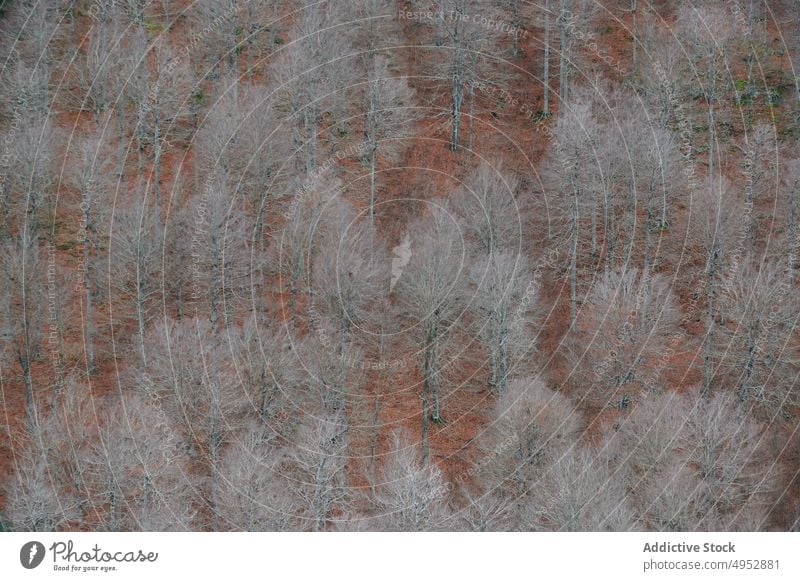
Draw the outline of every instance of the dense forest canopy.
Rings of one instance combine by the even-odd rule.
[[[0,40],[0,529],[23,531],[553,530],[558,531],[800,530],[800,332],[800,145],[800,17],[795,0],[116,0],[19,0],[2,4]]]

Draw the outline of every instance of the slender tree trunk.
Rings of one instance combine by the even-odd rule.
[[[551,25],[550,4],[551,0],[546,0],[545,5],[544,55],[543,60],[543,111],[544,115],[550,115],[549,101],[550,89],[549,85],[550,81],[550,31]]]
[[[594,259],[598,256],[597,222],[597,213],[596,202],[593,198],[592,206],[591,225],[591,252]]]
[[[377,145],[374,141],[370,149],[370,189],[369,212],[369,218],[370,230],[374,231],[376,189],[376,163]]]
[[[650,263],[650,255],[652,243],[652,237],[651,230],[653,226],[653,211],[652,207],[653,189],[652,180],[647,190],[647,196],[645,204],[646,216],[644,227],[645,231],[645,238],[643,264],[643,271],[646,275],[649,271]]]
[[[8,218],[10,209],[9,204],[9,195],[8,188],[4,180],[0,186],[3,189],[0,192],[0,245],[5,246],[9,239],[9,229]]]
[[[706,277],[706,308],[705,335],[703,345],[703,388],[702,395],[707,398],[710,393],[710,388],[712,372],[712,349],[714,320],[713,303],[713,284],[716,268],[716,257],[717,251],[713,249]]]
[[[144,335],[145,337],[146,320],[145,309],[146,293],[145,289],[146,281],[143,252],[142,234],[140,230],[137,241],[136,282],[136,314],[138,335],[140,346],[141,359],[144,366],[147,366]]]
[[[209,319],[212,327],[216,329],[219,317],[218,298],[218,255],[219,253],[217,248],[216,239],[212,236],[212,257],[210,265],[209,286],[209,294],[210,308]]]
[[[512,7],[511,17],[512,45],[512,54],[516,59],[520,53],[519,44],[519,30],[520,26],[519,11],[519,6],[516,2]]]
[[[430,385],[430,366],[429,355],[426,349],[423,372],[423,390],[421,400],[422,405],[421,418],[421,459],[423,466],[427,465],[429,457],[428,437],[428,433],[430,417],[429,403]]]
[[[142,143],[137,135],[137,158],[136,181],[135,191],[136,193],[136,204],[143,206],[141,212],[145,211],[143,202],[142,191],[142,179],[144,160],[143,162]]]
[[[502,393],[506,390],[508,369],[507,364],[507,351],[506,346],[507,336],[507,332],[502,322],[498,322],[498,329],[490,355],[490,364],[489,389],[495,393]]]
[[[89,211],[87,206],[83,213],[83,256],[84,262],[83,266],[85,301],[85,336],[84,340],[86,356],[87,369],[90,374],[94,371],[94,354],[93,339],[94,335],[93,322],[93,294],[90,270],[89,264],[91,259],[90,252],[90,242],[88,234],[89,222]]]
[[[150,497],[151,478],[149,474],[145,474],[143,478],[142,487],[141,517],[140,522],[143,529],[147,530],[148,526]]]
[[[711,97],[709,95],[709,100],[707,113],[708,127],[708,177],[709,187],[713,188],[714,175],[715,133],[714,127],[713,108]]]
[[[577,265],[578,243],[578,194],[574,191],[572,205],[572,213],[570,227],[570,265],[569,272],[570,294],[570,326],[574,325],[576,319],[577,309]]]
[[[259,209],[257,213],[255,228],[255,235],[257,238],[256,247],[259,251],[255,275],[260,284],[254,286],[258,295],[255,306],[259,315],[266,316],[266,299],[265,294],[267,286],[267,276],[261,258],[266,255],[265,226],[266,200],[262,194],[259,204]]]
[[[743,375],[738,392],[738,397],[740,405],[744,405],[748,400],[751,387],[755,364],[756,345],[755,342],[751,342],[748,346],[748,355],[744,367]]]
[[[289,299],[290,307],[290,321],[294,322],[296,318],[296,280],[290,276],[290,295]]]
[[[307,166],[309,175],[310,174],[316,171],[316,158],[318,134],[317,123],[317,108],[316,103],[313,103],[306,109],[307,113],[307,128],[310,132],[310,144],[306,146],[310,148],[307,154]]]
[[[234,78],[238,78],[238,72],[239,64],[238,59],[239,47],[237,30],[235,24],[232,33],[232,44],[230,52],[230,64],[231,72]],[[234,92],[236,89],[234,84],[234,86]]]
[[[109,486],[110,488],[108,496],[109,507],[108,510],[110,521],[110,528],[111,532],[118,532],[120,528],[119,523],[119,511],[117,495],[116,496],[115,487],[116,487],[113,474],[109,478],[110,482]]]
[[[429,321],[426,333],[423,370],[422,420],[422,454],[423,464],[427,463],[429,455],[428,440],[428,432],[430,422],[440,423],[441,419],[439,411],[438,390],[439,373],[438,350],[438,323],[434,321]]]
[[[472,152],[473,146],[473,132],[475,111],[474,110],[475,97],[474,84],[470,82],[468,92],[469,107],[468,130],[468,150]]]
[[[160,226],[160,180],[161,174],[160,170],[161,166],[162,145],[158,121],[155,126],[153,151],[154,155],[153,165],[154,169],[153,189],[154,197],[154,208],[156,224]]]
[[[118,103],[116,107],[117,117],[117,123],[119,135],[118,142],[118,158],[119,162],[118,175],[118,179],[122,180],[124,172],[126,158],[125,141],[126,121],[124,108],[121,103]]]
[[[613,246],[611,230],[611,210],[610,205],[611,201],[608,187],[604,187],[604,208],[603,231],[605,250],[605,270],[607,273],[610,269],[612,264]]]
[[[755,173],[757,160],[755,148],[748,146],[745,152],[745,199],[747,208],[749,209],[746,230],[747,237],[750,242],[753,242],[755,235],[755,219],[753,209],[755,194]]]
[[[638,43],[637,20],[637,0],[631,0],[632,29],[632,63],[635,68],[637,61],[637,47]]]
[[[798,194],[800,194],[800,179],[798,179],[789,190],[789,219],[788,228],[789,246],[787,254],[789,281],[793,281],[795,277],[794,273],[796,260],[796,254],[798,246],[798,229],[797,225],[798,207]]]
[[[560,38],[559,59],[560,63],[559,72],[559,108],[567,100],[569,65],[568,44],[567,21],[569,13],[566,0],[560,0],[559,29]]]
[[[29,433],[33,434],[36,426],[36,417],[34,401],[32,376],[30,366],[29,343],[27,325],[23,332],[23,344],[22,349],[18,349],[18,360],[22,373],[24,388],[24,399],[25,407],[26,427]]]
[[[457,151],[459,146],[459,141],[461,117],[461,109],[463,97],[463,88],[461,84],[461,80],[457,72],[454,72],[451,82],[451,89],[452,109],[451,113],[452,121],[451,127],[450,148],[453,151]]]

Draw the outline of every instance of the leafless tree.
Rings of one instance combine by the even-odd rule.
[[[797,335],[796,330],[799,307],[791,278],[786,271],[784,265],[761,261],[751,256],[745,262],[721,294],[717,309],[727,324],[719,324],[716,339],[715,362],[719,378],[726,386],[735,387],[741,404],[748,407],[755,406],[763,411],[785,413],[799,401],[795,378],[800,368],[800,358],[796,355]]]
[[[247,73],[251,76],[254,63],[264,59],[264,48],[269,54],[284,21],[283,14],[285,7],[282,3],[275,0],[250,0],[246,2],[201,0],[192,7],[191,16],[193,35],[202,47],[204,61],[209,61],[211,69],[220,68],[224,74],[239,75],[240,53],[245,52]],[[266,38],[265,32],[271,32],[270,38]]]
[[[644,232],[644,263],[642,268],[644,272],[650,272],[653,241],[653,233],[663,232],[668,226],[668,211],[671,200],[681,186],[679,166],[679,152],[674,139],[669,131],[659,126],[654,126],[641,115],[633,115],[629,116],[625,134],[626,144],[633,175],[635,189],[644,194],[643,205],[646,215],[643,226]],[[631,231],[629,238],[634,237]],[[637,109],[637,113],[641,113],[641,109]]]
[[[65,26],[58,26],[59,21],[58,14],[59,8],[57,0],[38,1],[34,0],[25,0],[16,4],[8,11],[0,28],[0,38],[3,48],[3,54],[16,57],[21,65],[9,70],[17,72],[16,79],[22,82],[16,86],[34,89],[33,93],[26,91],[17,93],[17,99],[35,98],[29,103],[36,118],[48,113],[51,99],[50,83],[51,65],[59,58],[58,50]],[[70,34],[65,34],[69,41]]]
[[[199,238],[205,238],[206,223],[216,226],[215,222],[226,216],[225,224],[231,230],[225,238],[242,238],[236,241],[244,253],[235,259],[246,259],[249,250],[249,289],[242,284],[238,285],[242,291],[249,290],[254,306],[263,314],[265,309],[266,274],[262,257],[266,255],[266,221],[276,199],[285,193],[287,179],[286,160],[290,155],[290,146],[285,134],[285,127],[276,116],[270,100],[270,88],[256,88],[245,85],[233,89],[239,82],[236,78],[226,77],[221,80],[219,92],[196,131],[193,146],[194,189],[198,193],[187,221],[195,223],[194,230],[199,236],[194,246],[201,246]],[[232,208],[209,218],[209,200],[218,198],[211,193],[222,195],[218,188],[223,188]],[[239,283],[229,279],[228,284],[234,287]]]
[[[294,447],[290,452],[297,474],[297,480],[291,484],[301,506],[303,518],[313,531],[320,531],[325,529],[331,519],[333,507],[343,500],[346,491],[343,468],[346,461],[347,441],[347,422],[342,410],[331,414],[308,418],[299,431]]]
[[[453,217],[442,208],[436,208],[428,217],[417,222],[411,229],[412,255],[396,288],[402,306],[412,319],[416,327],[422,359],[421,366],[423,383],[422,404],[422,459],[425,464],[428,459],[428,427],[430,422],[442,422],[439,398],[440,386],[444,369],[441,354],[444,345],[451,335],[453,325],[460,311],[462,302],[460,295],[461,271],[465,249]]]
[[[620,421],[610,440],[605,446],[610,449],[616,449],[618,454],[617,462],[630,470],[634,479],[632,485],[635,489],[637,478],[653,475],[658,481],[672,465],[673,451],[685,448],[691,442],[687,441],[686,418],[692,411],[692,401],[674,392],[648,394],[637,403],[630,414]]]
[[[738,517],[745,515],[749,522],[753,517],[744,513],[760,508],[763,523],[770,504],[770,475],[764,471],[763,446],[760,435],[763,428],[737,411],[736,397],[731,394],[717,394],[707,402],[703,401],[689,418],[688,428],[691,440],[687,460],[693,465],[702,481],[701,491],[708,511],[699,527],[730,529]]]
[[[130,202],[123,200],[115,210],[109,230],[109,281],[117,295],[123,299],[123,304],[132,307],[128,314],[136,323],[137,350],[141,356],[142,363],[146,364],[145,333],[152,314],[151,310],[153,301],[159,291],[156,281],[163,246],[161,231],[153,214],[146,209],[144,205],[136,201]]]
[[[219,473],[214,482],[213,496],[216,516],[225,530],[249,531],[285,531],[297,526],[296,509],[288,489],[289,484],[282,473],[286,459],[286,452],[274,441],[274,437],[260,425],[255,424],[244,432],[225,450],[218,469]]]
[[[370,224],[358,220],[349,204],[337,201],[331,204],[321,219],[319,249],[315,262],[311,291],[315,298],[314,305],[317,312],[327,325],[342,335],[342,341],[349,341],[353,330],[366,323],[370,313],[370,304],[388,292],[389,282],[388,261]]]
[[[52,190],[53,182],[52,164],[55,157],[56,144],[60,135],[46,116],[25,116],[17,129],[13,134],[14,140],[11,151],[14,167],[14,175],[7,185],[16,204],[11,205],[16,218],[18,231],[26,230],[36,239],[52,217],[52,210],[55,197]]]
[[[634,68],[639,74],[641,93],[658,113],[659,122],[662,127],[672,127],[678,110],[684,111],[685,105],[684,88],[682,84],[683,56],[682,48],[670,32],[660,26],[655,13],[646,11],[640,20],[637,43],[642,47],[642,54]]]
[[[523,54],[520,45],[520,39],[525,37],[525,27],[533,23],[537,17],[543,16],[549,20],[548,7],[542,7],[538,3],[528,2],[524,0],[498,0],[494,3],[499,8],[498,21],[503,24],[492,23],[498,30],[512,39],[512,56],[517,59]],[[542,9],[546,10],[540,15],[539,13]]]
[[[730,268],[733,264],[733,257],[737,256],[737,246],[734,242],[742,236],[737,234],[742,228],[740,215],[742,206],[733,187],[727,180],[722,180],[710,188],[702,188],[697,192],[696,201],[697,211],[694,215],[695,220],[691,227],[694,234],[701,246],[703,253],[702,291],[704,300],[705,333],[703,340],[703,386],[706,393],[710,389],[713,373],[713,350],[718,296],[730,283],[731,277],[737,274]]]
[[[75,97],[81,110],[90,109],[96,125],[100,123],[100,115],[113,106],[122,110],[123,104],[117,102],[123,91],[130,60],[124,57],[123,50],[122,32],[118,16],[113,16],[106,20],[101,20],[90,29],[84,46],[78,48],[77,63],[74,69]]]
[[[87,370],[91,373],[95,367],[94,339],[95,335],[94,312],[94,303],[99,291],[97,272],[100,266],[96,264],[100,257],[100,250],[105,241],[105,236],[108,230],[108,209],[111,205],[110,200],[114,185],[111,178],[114,174],[115,161],[106,142],[99,131],[84,138],[79,138],[70,143],[68,155],[67,182],[80,193],[79,210],[81,219],[79,225],[78,239],[82,246],[83,259],[82,270],[84,301],[84,340]]]
[[[190,212],[194,217],[190,254],[193,265],[193,274],[197,279],[199,289],[193,290],[192,300],[199,301],[196,290],[203,289],[207,297],[208,316],[212,326],[216,327],[220,320],[226,328],[231,328],[236,304],[248,293],[251,269],[249,241],[250,221],[241,207],[241,197],[237,197],[226,173],[217,168],[210,172],[203,185],[203,191],[196,193],[189,203]],[[256,262],[261,258],[255,255]]]
[[[309,175],[317,169],[320,147],[319,126],[322,116],[332,117],[330,128],[337,127],[343,106],[348,100],[347,90],[351,85],[353,66],[352,60],[347,57],[350,51],[349,35],[345,34],[346,27],[336,18],[342,15],[326,2],[302,5],[296,16],[291,33],[292,42],[275,55],[274,74],[280,84],[279,110],[293,123],[295,130],[294,142],[296,155],[301,155],[302,166]]]
[[[666,352],[668,339],[676,334],[680,313],[668,282],[658,274],[644,273],[634,270],[607,273],[602,275],[589,294],[576,324],[569,356],[574,380],[589,391],[587,395],[591,400],[604,405],[615,403],[623,405],[638,394],[637,389],[658,389],[660,380],[659,374],[663,365],[651,365]]]
[[[169,140],[179,135],[180,121],[189,117],[189,102],[193,92],[193,87],[187,64],[181,55],[163,39],[150,45],[144,33],[140,32],[133,38],[131,50],[135,60],[135,71],[125,86],[135,106],[135,116],[134,133],[137,150],[137,197],[140,193],[145,150],[149,150],[152,160],[153,173],[148,178],[148,182],[152,185],[154,209],[159,220],[161,203],[160,195],[161,165],[164,153],[170,145]]]
[[[531,487],[530,501],[525,515],[531,529],[538,530],[573,531],[635,531],[635,514],[624,500],[625,494],[622,482],[612,476],[613,468],[603,456],[585,448],[572,448],[567,451],[552,464],[539,481]]]
[[[708,145],[708,175],[710,185],[715,176],[714,172],[717,140],[715,110],[718,100],[725,94],[730,76],[727,71],[728,63],[728,52],[735,37],[735,28],[725,8],[717,6],[703,6],[695,7],[683,6],[679,11],[674,29],[683,40],[689,59],[687,77],[691,82],[695,94],[705,99],[707,107]]]
[[[639,483],[638,489],[634,492],[635,496],[643,506],[639,519],[644,526],[650,530],[671,532],[696,530],[697,525],[703,517],[703,501],[700,480],[685,461],[668,454],[665,459],[666,467],[664,472],[655,474]]]
[[[24,111],[26,119],[46,119],[50,111],[50,80],[47,75],[47,68],[28,64],[19,58],[10,61],[3,72],[3,84],[2,93],[4,98],[3,111],[5,115],[11,119],[22,116]]]
[[[4,303],[3,324],[5,337],[8,341],[5,346],[8,350],[7,357],[17,362],[23,384],[25,417],[28,430],[33,430],[35,425],[36,411],[35,391],[32,367],[40,355],[39,331],[41,323],[41,309],[43,296],[41,280],[42,267],[37,238],[32,237],[30,231],[24,230],[21,234],[3,248],[4,253],[2,263],[6,282],[4,290],[8,295]]]
[[[478,259],[471,270],[470,277],[476,287],[472,294],[470,307],[476,316],[477,332],[488,354],[489,371],[487,384],[490,390],[501,393],[505,390],[510,379],[524,370],[526,360],[536,351],[535,338],[530,328],[538,297],[528,289],[531,280],[528,268],[523,258],[510,252],[499,252]]]
[[[411,135],[412,124],[417,116],[413,107],[413,92],[403,78],[393,77],[386,59],[381,54],[373,60],[372,67],[368,72],[368,80],[366,89],[364,129],[365,153],[369,161],[370,182],[369,195],[369,223],[374,223],[376,193],[377,167],[379,155],[391,159],[397,156],[403,145],[403,138]]]
[[[745,179],[744,188],[746,207],[752,208],[755,201],[769,187],[769,181],[765,179],[768,174],[770,161],[774,167],[774,161],[777,156],[777,147],[774,128],[765,124],[759,124],[745,134],[740,150],[742,157],[742,173]],[[754,212],[750,210],[747,226],[748,237],[751,241],[755,239],[756,233],[756,223]],[[773,190],[776,185],[773,179]]]
[[[464,523],[469,530],[477,532],[500,531],[508,531],[515,522],[514,504],[511,498],[500,488],[486,491],[473,493],[465,486],[461,491],[465,499],[465,504],[456,514],[458,519]]]
[[[510,382],[507,390],[499,396],[493,411],[493,424],[482,440],[481,447],[485,457],[480,461],[479,480],[485,482],[487,486],[515,497],[525,493],[552,463],[556,461],[577,441],[581,419],[572,402],[563,394],[550,390],[541,379],[519,379]]]
[[[240,334],[234,336],[234,353],[238,355],[235,360],[237,378],[242,384],[249,398],[251,407],[257,414],[262,423],[277,421],[281,414],[286,413],[287,399],[291,398],[297,377],[295,368],[296,360],[292,353],[292,342],[284,328],[276,329],[267,323],[251,317],[245,324]]]
[[[790,276],[795,277],[798,250],[800,250],[800,159],[794,158],[784,159],[784,168],[782,182],[783,188],[786,192],[786,215],[787,223],[786,248],[787,262]]]
[[[505,251],[518,250],[521,244],[521,234],[520,211],[517,200],[519,183],[515,176],[508,172],[504,171],[501,164],[492,165],[484,161],[470,176],[463,187],[458,189],[451,199],[452,212],[460,217],[460,224],[471,240],[477,247],[479,252],[493,254],[496,250]]]
[[[54,530],[73,527],[81,521],[88,506],[86,502],[86,487],[87,467],[85,461],[85,453],[94,434],[92,427],[96,422],[95,412],[89,406],[89,386],[68,378],[60,390],[54,393],[49,406],[43,405],[37,407],[32,429],[20,437],[9,431],[9,440],[13,443],[14,455],[13,465],[15,472],[4,484],[9,504],[6,512],[12,524],[16,524],[21,531]]]
[[[34,446],[31,450],[20,451],[16,458],[14,475],[10,476],[4,488],[7,496],[4,515],[13,530],[21,532],[54,532],[77,517],[77,503],[74,498],[60,490],[51,477],[47,460],[44,454]]]
[[[297,183],[284,214],[286,221],[275,237],[275,244],[272,248],[272,269],[279,274],[280,292],[289,292],[289,317],[294,320],[297,313],[297,300],[304,286],[308,289],[313,276],[312,271],[319,240],[317,229],[323,213],[341,193],[341,183],[332,175],[334,171],[330,170],[310,175],[304,180]]]
[[[292,154],[291,130],[276,113],[271,87],[257,87],[244,87],[238,92],[240,102],[239,109],[244,115],[232,144],[232,153],[245,163],[237,167],[237,190],[241,191],[247,203],[252,222],[250,235],[252,283],[254,292],[259,294],[254,298],[256,308],[264,312],[263,295],[267,285],[264,260],[260,258],[267,254],[267,222],[275,217],[269,213],[275,210],[276,200],[283,195],[291,177],[291,164],[287,163]]]
[[[595,185],[596,150],[601,134],[601,124],[593,115],[591,103],[583,99],[574,99],[570,106],[559,114],[554,130],[554,140],[547,162],[546,188],[552,188],[566,231],[562,237],[567,249],[569,259],[568,274],[570,289],[570,324],[574,324],[577,313],[579,240],[581,229],[581,218],[587,206],[592,206],[593,197],[592,192]]]
[[[249,403],[241,383],[237,382],[228,345],[220,334],[216,333],[208,321],[185,318],[179,323],[168,321],[155,324],[146,337],[146,365],[137,371],[134,377],[138,390],[159,402],[171,419],[186,430],[187,439],[194,448],[205,456],[213,470],[219,459],[219,453],[232,433],[236,433],[242,425]]]
[[[461,145],[461,128],[465,97],[470,98],[474,93],[475,88],[487,78],[493,59],[491,52],[494,48],[494,36],[491,27],[482,25],[478,15],[487,15],[486,7],[475,0],[437,0],[436,5],[436,51],[431,54],[431,64],[437,77],[447,84],[449,102],[450,150],[457,151]]]
[[[244,7],[251,2],[240,3],[233,0],[218,1],[208,0],[200,0],[194,4],[192,14],[196,21],[195,26],[203,43],[205,57],[209,60],[212,67],[221,67],[224,62],[227,68],[226,72],[235,76],[239,75],[238,56],[243,47],[245,35],[249,32],[244,20],[245,14]]]
[[[619,422],[617,429],[604,445],[605,452],[615,459],[617,466],[615,478],[628,480],[630,489],[628,497],[636,508],[638,522],[647,529],[662,531],[677,531],[692,530],[701,516],[701,501],[698,492],[700,481],[695,473],[676,450],[682,450],[693,444],[688,440],[687,418],[692,412],[692,400],[675,393],[651,394],[642,399],[628,416]]]
[[[377,503],[381,516],[380,521],[382,529],[419,532],[433,530],[441,526],[445,515],[448,490],[444,477],[438,467],[427,463],[421,458],[416,445],[396,430],[392,434],[392,447],[381,473],[381,481],[378,486]]]
[[[103,527],[110,531],[153,531],[186,530],[192,528],[193,510],[192,506],[193,488],[188,481],[188,461],[182,440],[162,411],[153,407],[135,393],[110,402],[99,418],[98,437],[86,453],[87,475],[91,504]]]
[[[552,12],[552,0],[546,0],[542,12],[542,16],[544,20],[543,49],[543,79],[542,83],[543,87],[543,113],[546,117],[550,115],[550,74],[551,48]]]
[[[559,108],[563,111],[562,105],[568,101],[571,71],[577,61],[576,40],[582,38],[582,33],[593,17],[597,5],[587,0],[558,0],[556,20],[559,37]]]
[[[297,366],[303,368],[296,371],[295,380],[305,387],[302,392],[307,396],[300,402],[310,410],[318,410],[318,413],[337,413],[345,409],[347,397],[360,383],[360,373],[362,358],[362,350],[348,340],[339,330],[329,327],[323,323],[315,327],[312,334],[306,338],[297,350],[298,358]]]
[[[759,530],[764,524],[767,510],[774,498],[769,482],[776,477],[761,471],[764,446],[758,425],[738,412],[735,394],[721,393],[705,399],[701,390],[691,390],[683,394],[669,392],[643,399],[624,420],[606,446],[620,467],[618,478],[628,480],[630,488],[629,497],[633,502],[638,514],[637,520],[648,529],[668,531],[709,530]]]

